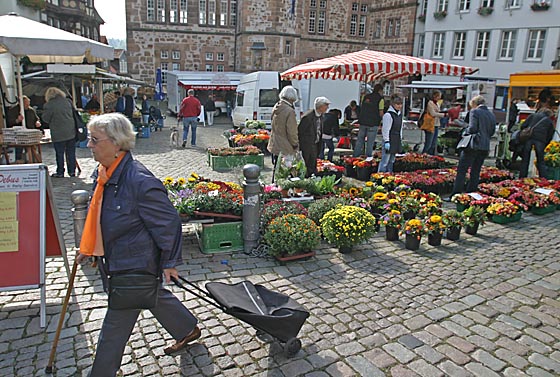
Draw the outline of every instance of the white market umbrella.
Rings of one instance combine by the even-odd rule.
[[[112,47],[93,40],[22,17],[13,13],[6,15],[0,16],[0,53],[10,53],[17,57],[17,71],[18,91],[20,99],[20,108],[23,109],[23,103],[20,64],[21,57],[26,56],[34,63],[82,63],[86,58],[89,64],[105,60],[112,60],[114,56]]]

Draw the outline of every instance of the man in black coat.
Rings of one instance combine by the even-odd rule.
[[[529,116],[520,128],[525,129],[529,127],[533,127],[531,138],[523,144],[522,159],[519,178],[527,177],[529,167],[531,152],[534,146],[537,162],[537,168],[539,177],[544,177],[546,172],[546,166],[544,160],[544,150],[553,138],[555,129],[552,119],[553,112],[549,109],[543,107],[536,113]]]
[[[317,159],[319,155],[319,151],[322,145],[323,123],[323,114],[327,111],[330,101],[325,97],[317,97],[314,101],[314,109],[307,111],[301,119],[298,128],[298,137],[299,147],[306,166],[306,177],[309,177],[316,172]]]

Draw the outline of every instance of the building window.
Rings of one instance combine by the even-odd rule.
[[[326,9],[327,3],[327,1],[325,0],[320,0],[319,7],[322,9]]]
[[[387,31],[386,36],[389,37],[396,37],[400,36],[400,27],[401,29],[400,19],[389,19],[387,25]]]
[[[454,43],[453,54],[453,58],[464,58],[465,54],[466,34],[466,32],[456,32],[454,35]]]
[[[229,22],[230,26],[235,26],[236,24],[236,12],[237,4],[236,0],[230,0],[230,20]]]
[[[224,57],[225,56],[224,53],[217,53],[217,59],[215,60],[219,61],[223,61],[225,60]]]
[[[377,39],[381,38],[381,34],[382,26],[381,20],[376,20],[374,26],[374,38]]]
[[[527,60],[542,60],[543,50],[546,33],[547,30],[542,29],[538,30],[530,30],[529,35],[529,41],[527,51]]]
[[[199,0],[199,24],[203,25],[207,24],[206,9],[206,0]]]
[[[364,37],[366,33],[366,24],[367,16],[363,15],[361,15],[359,24],[358,33],[359,36]]]
[[[172,70],[175,71],[179,71],[180,69],[180,63],[172,63]]]
[[[421,57],[424,55],[425,37],[425,35],[423,34],[419,34],[418,43],[418,56]]]
[[[218,64],[217,67],[217,72],[224,72],[224,65],[222,64]]]
[[[205,60],[208,61],[213,61],[214,59],[213,53],[209,52],[208,51],[205,55]]]
[[[470,9],[470,0],[460,0],[458,5],[459,9],[458,8],[459,12],[468,12]]]
[[[155,0],[147,0],[147,21],[151,22],[155,21]]]
[[[513,60],[514,53],[516,41],[516,30],[511,30],[507,31],[502,31],[502,38],[500,48],[499,56],[499,60]]]
[[[482,32],[478,32],[477,35],[477,39],[475,55],[475,59],[486,59],[488,58],[488,54],[490,39],[490,32],[486,31]]]
[[[324,11],[319,11],[318,13],[317,32],[317,33],[322,34],[326,33],[325,32],[326,14],[326,12]]]
[[[351,15],[350,24],[350,29],[349,33],[351,36],[355,36],[356,35],[357,23],[358,14],[353,14]]]
[[[211,25],[215,25],[216,23],[216,1],[214,0],[208,0],[208,24]]]
[[[214,71],[213,70],[213,65],[211,64],[206,64],[205,67],[205,71],[210,72]]]
[[[119,73],[127,73],[127,61],[124,59],[120,59],[119,62]]]
[[[178,22],[178,0],[170,0],[170,8],[169,17],[170,15],[169,21],[170,23],[174,23]]]
[[[427,12],[428,0],[422,0],[420,6],[420,15],[426,15]]]
[[[358,8],[359,4],[357,3],[352,3],[351,8],[352,12],[357,12],[358,10]]]
[[[220,3],[220,26],[227,26],[227,16],[228,14],[227,1],[222,0]]]
[[[161,55],[160,53],[161,59],[168,59],[169,57],[168,51],[166,50],[161,50]]]
[[[176,50],[173,50],[172,53],[172,59],[177,60],[181,59],[180,58],[180,51]]]
[[[162,72],[162,83],[165,84],[167,83],[167,77],[168,63],[166,62],[162,62],[160,67]]]
[[[180,0],[179,17],[179,23],[186,24],[187,22],[188,17],[187,8],[187,0]]]
[[[434,58],[442,58],[443,56],[444,51],[445,33],[434,33],[433,54],[432,54]]]
[[[488,7],[493,8],[494,6],[494,0],[482,0],[481,5],[481,7],[485,8]]]
[[[361,12],[363,13],[367,13],[368,9],[368,5],[366,4],[361,4],[360,9]]]
[[[165,0],[157,0],[157,21],[160,22],[166,22],[166,15],[165,4]]]
[[[436,11],[440,12],[444,11],[447,11],[448,7],[448,0],[438,0]]]
[[[308,32],[311,33],[315,33],[316,25],[316,11],[314,10],[310,10],[309,17],[309,21]]]
[[[315,0],[310,0],[310,7],[316,7],[317,5],[317,1]]]
[[[400,35],[401,24],[400,19],[395,19],[394,34],[395,37],[399,37]]]
[[[521,6],[521,1],[519,0],[506,0],[506,9],[513,9],[520,8]]]
[[[286,56],[290,56],[291,54],[291,41],[287,40],[285,42],[284,53]]]

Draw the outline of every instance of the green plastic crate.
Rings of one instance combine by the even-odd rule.
[[[550,180],[560,180],[560,167],[555,167],[547,166],[546,169],[545,178],[549,179]]]
[[[218,171],[230,170],[236,167],[241,167],[247,164],[255,164],[262,168],[264,167],[264,154],[254,155],[232,156],[217,156],[209,154],[209,165],[213,170]]]
[[[243,224],[240,220],[236,222],[204,224],[202,224],[197,233],[201,252],[205,254],[224,253],[239,251],[244,251],[243,232]]]

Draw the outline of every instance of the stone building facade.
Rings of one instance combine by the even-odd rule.
[[[411,0],[191,0],[138,0],[126,1],[128,66],[130,75],[150,83],[155,82],[155,69],[189,71],[226,71],[249,72],[260,70],[283,71],[297,64],[366,48],[409,55],[413,52],[414,27],[417,2]]]

